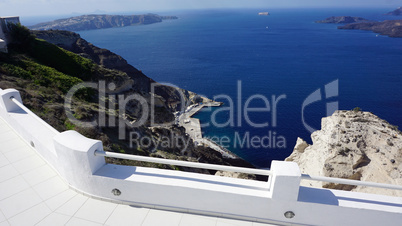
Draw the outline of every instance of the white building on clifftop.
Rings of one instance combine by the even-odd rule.
[[[8,35],[8,29],[7,25],[10,23],[16,23],[14,24],[20,23],[19,17],[0,17],[0,52],[4,52],[7,53],[7,45],[10,41]]]

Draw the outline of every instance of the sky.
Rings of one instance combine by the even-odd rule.
[[[137,12],[142,13],[147,12],[151,13],[165,11],[189,9],[235,8],[259,8],[263,9],[276,8],[288,8],[347,7],[379,7],[392,9],[397,7],[402,6],[402,0],[0,0],[0,16],[18,16],[22,17],[33,16],[46,16],[63,15],[97,13],[108,13]]]

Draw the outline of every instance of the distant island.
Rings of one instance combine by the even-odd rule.
[[[144,25],[163,22],[163,20],[174,19],[179,19],[175,16],[160,16],[155,14],[133,15],[94,15],[85,15],[57,20],[49,22],[41,23],[30,27],[30,29],[35,30],[61,30],[74,31],[89,30],[109,28],[116,27],[121,27],[137,25]]]
[[[338,29],[362,30],[371,31],[382,35],[386,35],[390,37],[402,37],[402,20],[386,20],[388,21],[378,22],[364,22],[360,23],[348,24],[343,26],[339,26]]]
[[[372,31],[381,35],[386,35],[390,37],[402,37],[402,20],[388,20],[377,22],[379,21],[371,21],[360,17],[344,16],[339,16],[337,17],[333,16],[324,20],[314,21],[317,23],[325,23],[346,24],[342,26],[338,26],[338,29],[351,30],[359,30]],[[384,15],[402,15],[402,7],[400,7],[393,11]]]
[[[360,17],[342,16],[337,16],[339,17],[332,16],[334,17],[330,17],[324,20],[314,21],[317,23],[330,23],[341,24],[345,24],[361,22],[366,22],[370,20],[368,20]]]
[[[400,7],[395,10],[385,14],[386,15],[401,16],[402,14],[402,7]]]

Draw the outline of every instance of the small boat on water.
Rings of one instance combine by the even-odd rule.
[[[270,15],[269,12],[261,12],[257,15],[266,16]]]

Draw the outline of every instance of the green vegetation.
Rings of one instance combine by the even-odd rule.
[[[91,60],[81,57],[42,40],[35,39],[28,29],[20,24],[9,24],[10,34],[13,40],[9,47],[10,54],[0,54],[0,72],[12,76],[30,80],[36,84],[41,86],[50,87],[65,93],[73,86],[85,80],[90,80],[93,72],[95,65]]]
[[[35,60],[48,66],[54,68],[63,73],[83,80],[91,80],[92,74],[94,72],[95,64],[91,60],[87,59],[58,47],[43,40],[36,39],[33,43],[32,48],[30,54]]]
[[[38,63],[28,58],[25,59],[16,64],[0,62],[0,71],[11,76],[20,77],[20,78],[32,80],[35,84],[48,87],[52,87],[57,89],[65,93],[74,85],[82,82],[82,80],[78,78],[64,74],[53,68]]]
[[[76,126],[73,124],[68,120],[66,120],[64,124],[67,130],[74,130]]]
[[[169,148],[132,146],[126,141],[118,139],[117,127],[112,126],[106,127],[83,127],[74,124],[67,119],[64,103],[66,94],[71,87],[84,81],[89,82],[96,82],[104,79],[106,83],[113,82],[118,87],[124,87],[133,83],[135,78],[122,71],[112,69],[96,64],[91,60],[85,58],[42,40],[36,39],[27,28],[17,24],[11,26],[13,41],[8,47],[9,53],[0,53],[0,89],[13,88],[19,90],[25,105],[36,114],[59,131],[74,130],[89,138],[101,140],[105,151],[146,156],[152,155],[159,158],[179,159],[183,161],[199,159],[203,162],[218,164],[249,166],[249,164],[241,161],[224,160],[221,154],[204,147],[198,147],[192,151],[193,157],[181,156],[180,147]],[[84,122],[92,122],[97,120],[100,110],[98,92],[88,88],[75,93],[71,114],[77,119]],[[150,128],[143,126],[132,130],[156,140],[162,135],[171,134],[173,130],[179,135],[184,135],[184,129],[174,127],[168,128]],[[152,167],[175,170],[184,170],[176,166],[107,158],[107,163]],[[155,114],[162,124],[174,117],[166,107],[158,107]],[[140,106],[132,102],[129,111],[125,116],[131,121],[138,117],[137,112],[141,112]],[[115,105],[115,112],[106,111],[106,118],[119,117],[120,113],[118,105]],[[125,94],[138,93],[142,90],[132,88]],[[151,153],[154,148],[158,148],[157,153]],[[110,102],[105,97],[104,102]],[[190,171],[198,171],[194,169]]]
[[[12,47],[17,48],[20,50],[26,50],[30,48],[35,38],[30,32],[29,29],[19,23],[18,24],[10,23],[6,25],[8,26],[7,27],[10,32],[11,39],[13,40]]]
[[[23,79],[28,79],[32,78],[32,73],[18,66],[11,64],[0,62],[0,72],[2,72],[11,76],[25,78]]]
[[[9,47],[10,54],[0,54],[0,73],[10,76],[12,76],[31,81],[40,87],[46,87],[46,89],[52,89],[54,93],[65,94],[69,91],[71,87],[84,81],[89,81],[96,79],[97,75],[102,68],[97,65],[90,60],[56,46],[45,41],[37,39],[32,35],[28,29],[20,24],[9,24],[10,34],[13,40]],[[82,89],[77,93],[76,97],[87,101],[91,100],[95,93],[92,89]],[[103,69],[105,74],[116,74]]]
[[[24,104],[58,130],[69,130],[74,129],[92,138],[98,138],[99,134],[91,130],[87,130],[79,128],[72,124],[66,117],[63,106],[64,100],[64,95],[75,85],[87,81],[96,81],[100,74],[113,74],[113,71],[105,69],[96,64],[92,61],[42,40],[37,39],[30,33],[29,29],[19,24],[9,24],[8,27],[12,41],[9,45],[9,53],[0,53],[0,82],[1,88],[15,88],[21,91],[21,94],[24,100]],[[93,117],[92,113],[97,111],[96,91],[86,88],[79,91],[75,96],[75,104],[79,106],[86,106],[86,112],[78,112],[80,119],[89,120]]]
[[[361,111],[361,108],[359,107],[356,107],[352,110],[356,113]]]

